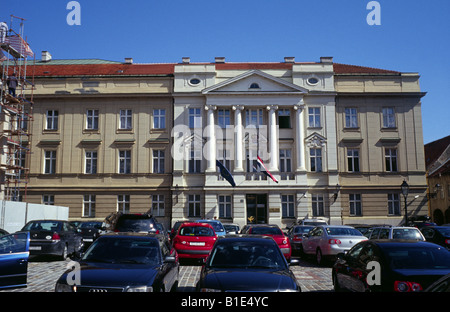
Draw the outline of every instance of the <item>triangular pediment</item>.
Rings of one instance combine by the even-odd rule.
[[[319,148],[326,145],[326,138],[316,132],[314,132],[306,138],[305,139],[306,145],[311,148]]]
[[[286,94],[304,94],[309,93],[307,89],[291,83],[287,81],[258,70],[251,70],[235,77],[229,79],[207,88],[202,91],[203,94],[254,94],[273,94],[277,93]]]

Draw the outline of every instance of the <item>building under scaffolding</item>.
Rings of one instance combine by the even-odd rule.
[[[34,56],[24,36],[24,19],[11,16],[10,27],[5,23],[0,23],[0,54],[1,70],[0,93],[0,182],[0,199],[10,201],[26,201],[29,166],[29,158],[31,142],[31,129],[33,102],[33,75],[27,74],[28,59]],[[14,26],[19,23],[18,28]]]

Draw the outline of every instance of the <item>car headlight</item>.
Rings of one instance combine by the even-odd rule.
[[[135,286],[133,287],[129,287],[127,290],[127,292],[153,292],[153,288],[150,286]]]
[[[74,289],[72,285],[65,284],[61,283],[56,283],[55,290],[55,292],[74,292]]]

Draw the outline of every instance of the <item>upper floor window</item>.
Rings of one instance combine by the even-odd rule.
[[[119,173],[121,173],[126,174],[131,173],[131,150],[120,150],[119,153]]]
[[[398,171],[397,160],[397,149],[393,148],[386,148],[385,151],[385,163],[386,171],[389,172],[396,172]]]
[[[360,171],[359,160],[359,149],[347,149],[347,157],[348,171],[351,172],[358,172]]]
[[[257,128],[259,128],[262,124],[263,126],[263,110],[261,109],[247,109],[246,112],[246,126],[253,126]]]
[[[394,128],[396,127],[395,112],[394,108],[392,107],[386,107],[382,109],[383,121],[383,128]]]
[[[58,128],[58,116],[59,114],[57,110],[47,110],[46,115],[46,125],[45,129],[48,130],[57,130]]]
[[[164,173],[165,169],[165,151],[163,150],[153,150],[153,173]]]
[[[230,125],[230,110],[228,109],[218,109],[218,126],[221,128],[225,128]]]
[[[313,127],[316,128],[321,127],[321,123],[320,108],[318,107],[312,107],[308,109],[309,127]]]
[[[201,109],[199,108],[190,108],[189,111],[189,127],[192,128],[201,128]]]
[[[129,130],[132,129],[132,110],[130,109],[123,109],[125,110],[120,110],[120,116],[119,129],[125,130]]]
[[[279,109],[278,112],[278,120],[279,128],[282,129],[286,129],[291,128],[290,111],[289,109]]]
[[[355,108],[345,108],[345,128],[358,128],[358,122],[357,113],[357,109]]]
[[[86,151],[85,154],[85,173],[88,174],[96,174],[97,172],[97,151]]]
[[[280,168],[280,172],[291,172],[292,170],[292,165],[291,167],[292,160],[291,153],[291,149],[281,149],[279,150]]]
[[[97,130],[99,127],[99,111],[94,109],[88,109],[86,113],[86,129],[91,130]]]
[[[46,150],[48,151],[44,151],[44,173],[47,174],[55,174],[56,172],[56,151],[54,150]]]
[[[310,165],[311,171],[316,172],[322,172],[322,149],[320,148],[311,148],[310,151]]]
[[[166,127],[166,113],[165,109],[154,109],[153,114],[153,125],[154,129],[165,129]]]

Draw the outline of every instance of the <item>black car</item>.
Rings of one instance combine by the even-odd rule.
[[[108,233],[97,239],[79,260],[79,265],[65,272],[58,280],[55,287],[55,292],[162,292],[175,291],[178,285],[179,277],[179,263],[177,255],[163,235],[143,233]]]
[[[421,231],[427,241],[430,242],[443,246],[450,250],[450,227],[446,226],[429,226],[421,229]]]
[[[84,244],[84,248],[87,249],[103,232],[102,226],[102,222],[98,221],[86,221],[77,226],[82,235]]]
[[[284,292],[300,292],[301,288],[276,242],[271,237],[252,235],[230,235],[217,240],[210,254],[201,270],[200,278],[196,286],[197,291],[204,292],[243,291]]]
[[[113,230],[115,232],[135,232],[154,233],[158,234],[159,231],[156,225],[157,221],[152,215],[144,213],[146,214],[120,214],[117,219],[117,221],[114,225]]]
[[[47,255],[58,256],[62,259],[66,259],[68,255],[79,253],[82,251],[84,243],[81,234],[77,228],[76,228],[67,221],[57,220],[34,220],[29,222],[23,227],[21,231],[26,231],[30,232],[30,248],[29,246],[30,255]]]
[[[358,292],[376,291],[391,292],[411,292],[422,291],[443,276],[450,273],[450,252],[441,246],[429,242],[401,240],[369,240],[358,243],[346,254],[340,254],[333,267],[332,274],[333,285],[336,291],[347,290]]]

